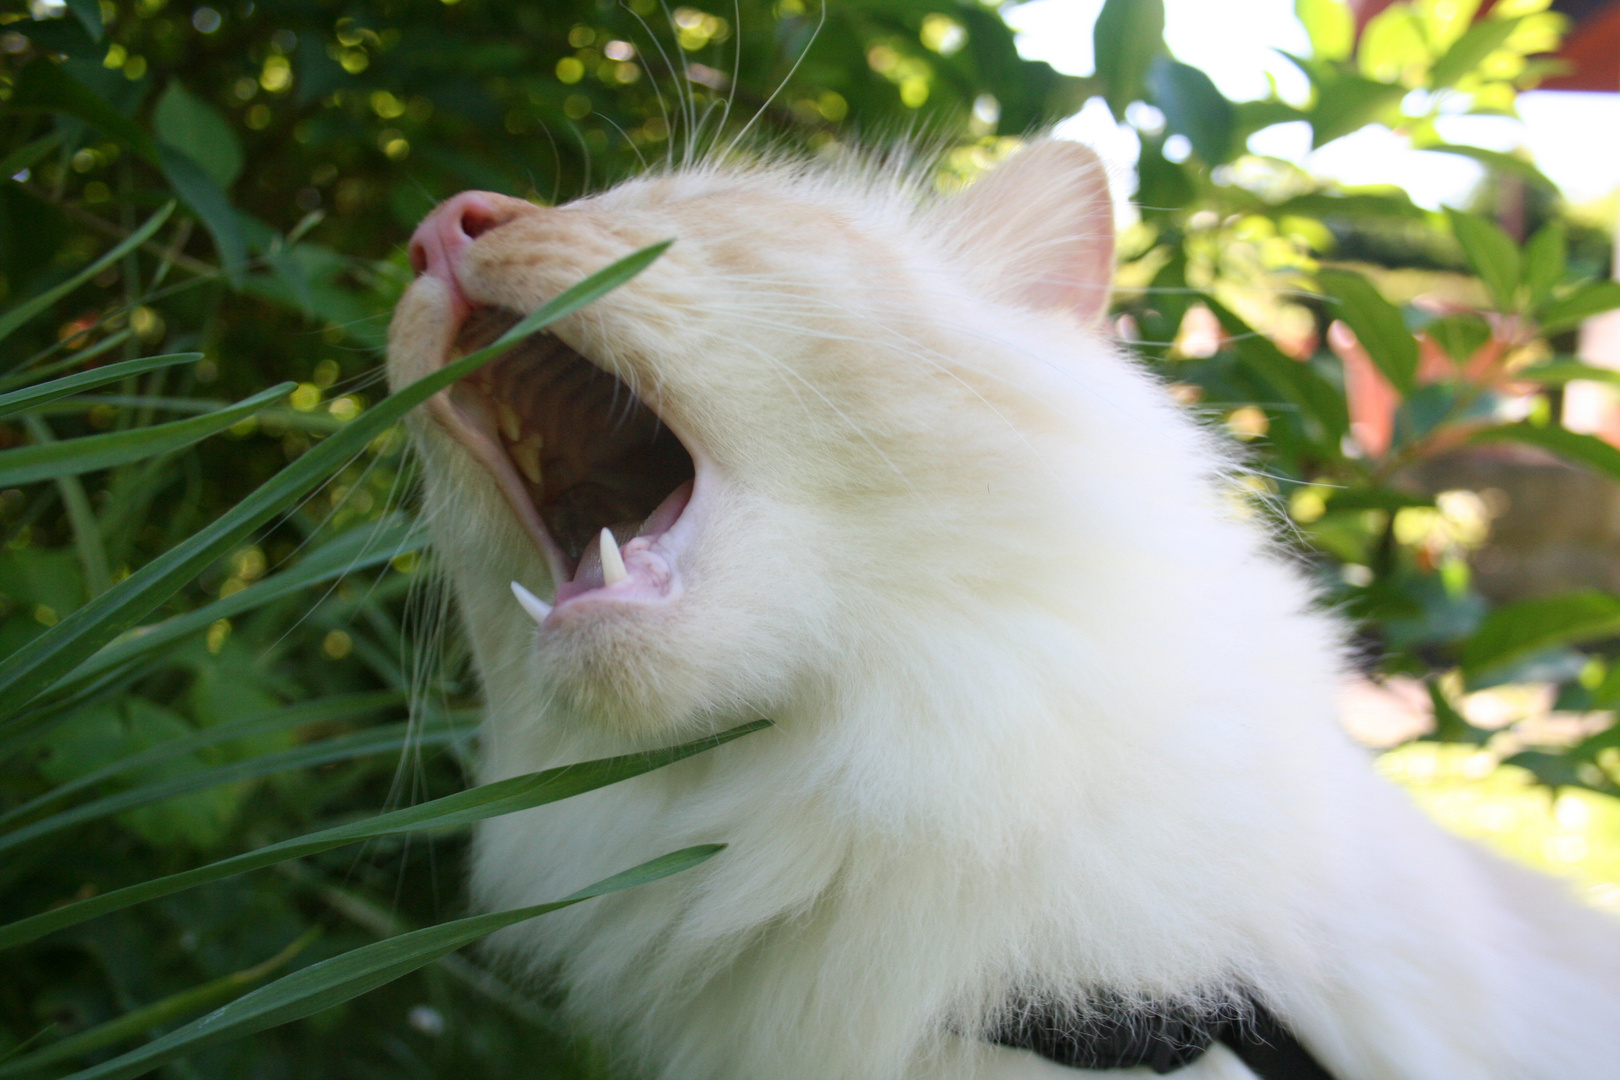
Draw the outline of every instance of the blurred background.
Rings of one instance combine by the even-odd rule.
[[[462,790],[473,747],[477,694],[413,519],[413,468],[386,411],[379,367],[389,309],[411,277],[404,242],[435,202],[468,186],[561,202],[743,128],[802,155],[834,155],[912,137],[941,147],[936,187],[958,190],[1044,127],[1097,146],[1109,164],[1122,238],[1113,325],[1180,401],[1249,452],[1257,470],[1234,499],[1291,537],[1332,603],[1357,621],[1360,679],[1345,689],[1348,724],[1382,768],[1445,824],[1569,880],[1587,901],[1620,911],[1620,287],[1613,278],[1620,203],[1620,4],[1609,0],[827,0],[681,4],[647,0],[257,0],[199,5],[171,0],[8,0],[0,17],[0,943],[0,1076],[65,1076],[109,1062],[270,981],[392,935],[462,916],[463,830],[399,833],[174,893],[24,941],[16,921],[296,836]],[[611,1076],[599,1056],[558,1028],[544,991],[519,990],[464,951],[294,1022],[205,1049],[185,1033],[155,1076],[195,1077]]]

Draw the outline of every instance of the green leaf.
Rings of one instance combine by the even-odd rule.
[[[1563,222],[1554,220],[1542,227],[1529,241],[1524,251],[1523,282],[1529,294],[1529,303],[1534,308],[1542,304],[1562,281],[1567,266],[1567,237]]]
[[[153,124],[162,142],[182,152],[203,169],[219,188],[228,189],[240,173],[244,162],[243,153],[234,129],[222,114],[211,105],[187,91],[176,79],[168,87],[157,103],[153,115]]]
[[[301,726],[346,719],[405,704],[405,695],[392,691],[335,695],[279,709],[274,712],[216,725],[188,735],[166,741],[136,754],[124,756],[113,762],[55,786],[45,793],[0,814],[0,825],[32,816],[64,801],[79,792],[129,772],[148,768],[227,742],[247,740]]]
[[[1441,689],[1437,681],[1431,678],[1425,683],[1433,708],[1436,724],[1435,731],[1425,739],[1432,741],[1469,744],[1482,747],[1489,739],[1493,732],[1474,726],[1456,710]]]
[[[1522,18],[1487,18],[1473,24],[1434,64],[1429,73],[1428,84],[1433,90],[1451,86],[1470,74],[1492,53],[1501,47],[1519,26]]]
[[[1514,380],[1534,381],[1546,385],[1560,386],[1573,381],[1588,381],[1620,385],[1620,370],[1593,366],[1574,360],[1560,360],[1516,370],[1512,376]]]
[[[184,448],[226,429],[288,395],[297,385],[288,381],[227,408],[169,423],[0,451],[0,488],[97,470]]]
[[[66,0],[68,9],[82,25],[92,40],[98,42],[103,38],[104,28],[99,0]]]
[[[9,178],[24,170],[32,167],[45,157],[60,144],[62,134],[58,131],[53,131],[18,148],[0,160],[0,178]]]
[[[188,635],[201,632],[217,620],[231,618],[328,581],[336,580],[426,546],[427,535],[418,523],[399,517],[382,519],[374,527],[352,529],[288,569],[272,574],[234,593],[157,624],[140,628],[137,632],[102,649],[45,693],[50,697],[67,694],[103,674],[132,663]]]
[[[1620,281],[1599,281],[1586,283],[1560,299],[1555,299],[1542,306],[1538,313],[1538,321],[1543,334],[1552,334],[1575,327],[1590,317],[1620,307]]]
[[[1296,16],[1305,28],[1311,42],[1313,58],[1317,60],[1342,60],[1350,57],[1355,41],[1355,22],[1353,14],[1343,0],[1295,0],[1294,7]]]
[[[283,967],[322,935],[322,928],[318,926],[305,931],[277,953],[262,962],[198,986],[186,989],[147,1006],[132,1010],[112,1020],[66,1037],[38,1051],[0,1064],[0,1077],[17,1076],[70,1058],[82,1056],[133,1038],[199,1011],[239,997],[254,985]]]
[[[637,776],[767,727],[771,722],[760,720],[674,747],[558,767],[480,786],[418,805],[305,835],[179,873],[162,877],[70,903],[0,927],[0,948],[10,948],[107,913],[233,875],[382,836],[418,831],[458,828],[491,818],[554,802]]]
[[[1620,450],[1595,436],[1570,431],[1562,427],[1522,422],[1483,430],[1472,435],[1471,442],[1513,441],[1546,449],[1576,463],[1587,466],[1613,479],[1620,480]]]
[[[35,385],[22,390],[0,394],[0,418],[67,396],[152,370],[188,363],[202,358],[203,353],[174,353],[121,362]]]
[[[1219,91],[1209,77],[1199,70],[1159,54],[1152,60],[1147,79],[1154,103],[1164,112],[1169,130],[1186,136],[1205,163],[1212,166],[1223,163],[1232,155],[1235,118],[1233,106]]]
[[[1093,33],[1096,75],[1102,82],[1105,99],[1117,121],[1123,122],[1125,107],[1142,98],[1147,76],[1154,57],[1163,51],[1164,11],[1163,0],[1107,0],[1095,21]]]
[[[1412,393],[1419,356],[1417,340],[1406,326],[1399,309],[1384,299],[1371,282],[1360,274],[1345,270],[1323,269],[1316,276],[1325,293],[1338,303],[1329,311],[1349,325],[1375,364],[1396,389],[1404,395]]]
[[[1520,274],[1519,256],[1516,244],[1501,228],[1479,216],[1446,207],[1446,214],[1468,261],[1477,276],[1486,284],[1496,303],[1498,312],[1515,311]]]
[[[43,57],[37,57],[24,67],[18,76],[9,104],[12,109],[31,108],[60,112],[84,121],[124,144],[154,165],[161,165],[157,143],[133,121],[118,111],[92,90],[70,75],[58,65]]]
[[[44,51],[64,54],[68,56],[95,62],[101,59],[106,50],[94,40],[79,22],[63,19],[43,19],[39,20],[24,20],[7,25],[7,29],[25,34],[36,47]]]
[[[1197,194],[1185,168],[1180,164],[1172,162],[1163,155],[1164,133],[1154,136],[1142,136],[1142,147],[1138,162],[1139,184],[1136,199],[1137,207],[1147,214],[1170,214],[1187,206]]]
[[[63,112],[91,124],[124,143],[161,170],[174,190],[198,216],[213,238],[225,270],[234,275],[246,260],[246,247],[239,218],[217,182],[187,154],[173,146],[160,144],[91,90],[56,65],[40,57],[25,67],[19,77],[11,102],[13,107],[34,107]]]
[[[1463,645],[1462,664],[1466,673],[1475,674],[1550,647],[1600,639],[1620,633],[1620,596],[1588,591],[1521,601],[1504,605],[1491,612]]]
[[[509,344],[582,307],[633,277],[658,257],[674,241],[666,241],[637,251],[572,286],[519,322],[493,344],[445,366],[369,408],[250,494],[233,508],[0,661],[0,717],[13,717],[39,694],[104,645],[142,619],[209,564],[342,467],[370,441],[423,401],[501,354]],[[0,727],[1,737],[18,725]]]
[[[167,145],[158,148],[162,169],[171,186],[200,218],[212,237],[224,269],[234,282],[238,280],[240,271],[247,258],[247,246],[238,214],[217,182],[199,165],[183,152]]]
[[[469,734],[465,725],[424,725],[414,722],[404,722],[336,736],[174,776],[91,801],[31,823],[0,836],[0,853],[70,827],[209,788],[281,772],[382,754],[396,754],[410,748],[446,745]]]
[[[1432,61],[1432,52],[1421,21],[1408,4],[1396,4],[1385,8],[1369,20],[1361,31],[1356,52],[1356,65],[1361,74],[1369,79],[1388,84],[1406,84],[1416,75],[1427,70]]]
[[[89,280],[151,238],[173,211],[175,204],[171,201],[154,214],[138,229],[101,257],[66,281],[22,302],[0,314],[0,340],[3,340],[30,319]]]
[[[1306,113],[1313,130],[1312,148],[1316,149],[1338,138],[1359,130],[1399,103],[1407,91],[1402,85],[1379,82],[1352,75],[1338,73],[1318,84],[1315,101]]]
[[[595,883],[559,901],[459,919],[364,946],[294,972],[152,1042],[102,1064],[72,1074],[67,1080],[127,1080],[147,1073],[159,1065],[204,1048],[306,1017],[351,999],[416,970],[492,932],[584,900],[652,882],[700,864],[725,848],[721,843],[684,848]]]
[[[1455,363],[1464,364],[1490,341],[1493,333],[1489,323],[1480,316],[1472,314],[1459,314],[1436,319],[1423,328],[1446,352]]]
[[[1556,185],[1532,162],[1513,154],[1472,146],[1437,142],[1427,143],[1414,139],[1413,148],[1418,150],[1467,157],[1491,169],[1520,177],[1551,193],[1557,190]]]

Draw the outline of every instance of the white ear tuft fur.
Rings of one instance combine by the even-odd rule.
[[[1006,300],[1038,310],[1067,310],[1088,325],[1096,325],[1107,312],[1112,282],[1114,242],[1113,212],[1105,166],[1093,151],[1079,143],[1046,139],[1026,147],[958,197],[949,209],[956,243]]]

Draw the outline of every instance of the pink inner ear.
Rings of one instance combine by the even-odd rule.
[[[1113,209],[1104,165],[1091,150],[1077,143],[1045,139],[1026,148],[968,190],[959,201],[963,241],[977,265],[993,271],[1011,301],[1038,310],[1069,311],[1087,325],[1097,325],[1106,314],[1111,296],[1114,249]]]
[[[1078,222],[1064,221],[1069,228],[1066,236],[1054,237],[1054,265],[1041,268],[1042,272],[1027,287],[1028,301],[1034,306],[1046,309],[1064,309],[1072,311],[1085,325],[1097,325],[1106,315],[1110,304],[1114,269],[1114,239],[1112,207],[1107,197],[1106,182],[1103,178],[1101,192],[1087,192]]]

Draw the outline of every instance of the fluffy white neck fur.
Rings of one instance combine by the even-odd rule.
[[[699,479],[679,553],[680,593],[661,605],[560,608],[538,631],[507,591],[514,578],[549,597],[551,576],[486,473],[432,424],[422,424],[430,514],[488,690],[484,780],[681,738],[765,715],[776,727],[645,777],[482,827],[472,894],[487,909],[544,901],[670,849],[720,840],[731,846],[698,870],[519,925],[495,943],[515,963],[566,985],[568,1012],[640,1074],[686,1080],[983,1078],[1075,1074],[981,1040],[1013,995],[1082,1005],[1099,992],[1164,1003],[1257,992],[1340,1080],[1571,1080],[1620,1076],[1620,931],[1610,922],[1441,833],[1383,781],[1335,722],[1342,631],[1263,533],[1220,493],[1232,463],[1098,328],[1111,269],[1110,206],[1096,159],[1077,146],[1038,142],[960,198],[921,205],[906,185],[864,173],[708,169],[644,179],[569,208],[521,210],[471,242],[454,278],[471,302],[526,310],[619,254],[672,235],[678,242],[650,271],[557,329],[568,343],[639,391],[694,453]],[[397,381],[440,362],[457,328],[431,274],[400,305],[390,360]],[[1248,1075],[1219,1050],[1185,1071],[1188,1078]]]

